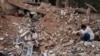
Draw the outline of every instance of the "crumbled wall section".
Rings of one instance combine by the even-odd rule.
[[[6,4],[5,0],[0,0],[0,4],[2,9],[3,9],[4,13],[6,10]]]
[[[30,7],[32,7],[32,6],[28,4],[23,3],[23,2],[30,1],[34,2],[38,1],[38,2],[42,1],[46,2],[43,0],[0,0],[2,2],[0,3],[2,6],[3,11],[7,14],[11,14],[15,12],[17,7],[21,8],[22,9],[30,10],[34,11],[38,10],[35,8],[34,9]]]
[[[32,2],[34,0],[21,0],[24,2]]]
[[[1,4],[0,2],[1,6],[2,10],[3,8],[3,12],[5,12],[5,14],[9,14],[13,13],[13,11],[17,8],[6,1],[8,0],[0,0]]]

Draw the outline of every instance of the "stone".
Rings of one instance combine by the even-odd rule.
[[[26,31],[19,36],[22,37],[23,37],[31,31],[29,30]]]
[[[6,32],[5,35],[7,38],[9,36]]]
[[[100,54],[96,54],[95,56],[100,56]]]
[[[96,47],[100,47],[99,41],[93,41],[93,43],[92,41],[93,45],[98,46]]]
[[[18,37],[18,39],[17,37],[15,41],[17,45],[18,44],[24,43],[24,38],[22,38]]]
[[[20,34],[24,32],[23,31],[25,30],[21,29],[19,31]]]
[[[93,44],[90,42],[84,42],[84,45],[87,46],[91,46]]]
[[[66,54],[69,56],[74,56],[74,54],[70,53]]]
[[[29,43],[23,46],[22,54],[20,55],[25,56],[32,56],[33,45],[32,45]]]
[[[19,49],[19,45],[14,45],[16,46],[14,47]]]
[[[46,46],[45,45],[41,45],[43,46],[39,46],[41,47],[39,48],[41,52],[44,52],[46,50]]]
[[[96,46],[92,44],[92,48],[95,48]]]
[[[26,40],[31,40],[32,39],[31,35],[27,35],[23,38]]]
[[[70,40],[66,45],[70,45],[74,43],[74,40]]]
[[[18,26],[19,24],[15,22],[13,22],[13,26],[14,25]]]
[[[44,56],[48,56],[48,50],[46,50],[41,54]]]
[[[81,56],[88,56],[86,52],[82,52],[84,53],[77,53]]]
[[[38,35],[37,33],[32,33],[32,37],[33,39],[37,39]]]
[[[0,25],[0,29],[4,26]]]
[[[0,37],[0,40],[4,40],[4,37]]]

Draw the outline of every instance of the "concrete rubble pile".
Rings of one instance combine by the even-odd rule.
[[[58,8],[54,6],[42,4],[42,5],[37,8],[38,9],[42,9],[39,11],[37,11],[46,14],[42,19],[42,17],[35,22],[32,22],[32,18],[31,20],[28,16],[27,18],[23,17],[24,19],[24,23],[18,24],[19,23],[14,23],[12,24],[17,25],[18,30],[14,38],[9,38],[8,41],[6,40],[7,47],[5,47],[2,45],[0,46],[0,50],[1,50],[0,52],[4,52],[2,53],[8,54],[8,56],[100,56],[100,48],[99,41],[87,42],[81,41],[77,41],[77,36],[76,36],[71,33],[75,30],[79,29],[79,26],[83,23],[88,23],[86,18],[84,14],[84,16],[80,14],[76,13],[75,12],[74,14],[75,10],[74,8]],[[95,24],[100,23],[100,21],[99,19],[96,20],[99,20],[99,21]],[[4,39],[0,37],[0,40],[4,40]],[[62,12],[65,12],[63,15]],[[0,27],[1,28],[2,28],[1,24]],[[5,35],[8,36],[8,34]]]
[[[88,23],[84,16],[83,16],[79,14],[73,14],[73,12],[72,12],[68,15],[67,16],[67,12],[64,18],[60,18],[60,13],[54,12],[53,14],[52,11],[51,12],[50,10],[51,14],[50,13],[47,15],[36,24],[37,31],[39,35],[38,35],[40,39],[43,39],[48,42],[45,43],[50,49],[49,51],[48,49],[48,54],[50,50],[51,51],[52,51],[53,55],[56,56],[72,56],[74,55],[79,56],[77,55],[82,56],[86,56],[93,55],[91,56],[99,55],[100,51],[98,50],[100,50],[99,45],[96,45],[96,42],[99,43],[99,41],[93,41],[93,43],[89,42],[79,42],[75,40],[75,37],[77,36],[72,35],[72,32],[75,30],[77,30],[81,23]],[[69,22],[67,21],[71,18],[72,20]],[[53,48],[51,48],[49,47],[53,46]],[[96,51],[98,54],[95,54]],[[57,12],[60,12],[61,8],[60,10]],[[100,22],[98,22],[96,23],[100,23]],[[73,9],[72,11],[74,11]],[[97,51],[96,49],[97,47]]]

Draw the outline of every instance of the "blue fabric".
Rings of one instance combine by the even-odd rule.
[[[83,41],[89,41],[90,39],[90,34],[86,33],[85,33],[82,38]]]

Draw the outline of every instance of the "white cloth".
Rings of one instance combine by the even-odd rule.
[[[85,30],[81,29],[80,32],[84,35],[86,33],[90,34],[90,40],[93,40],[94,38],[94,34],[92,30],[88,25]]]

